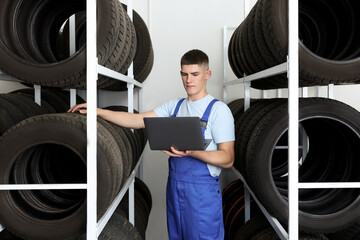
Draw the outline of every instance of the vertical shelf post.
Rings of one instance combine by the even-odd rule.
[[[227,80],[227,70],[226,66],[228,66],[227,53],[228,51],[227,36],[228,27],[226,26],[224,26],[223,31],[223,83],[225,83]],[[227,100],[227,86],[224,84],[223,85],[223,100],[226,104]]]
[[[77,93],[77,90],[75,89],[70,89],[70,107],[75,106],[77,102],[76,103],[77,98],[76,100]]]
[[[133,179],[129,187],[129,222],[135,225],[134,203],[134,183],[135,179]],[[134,103],[134,84],[129,83],[127,84],[128,92],[128,112],[129,112],[133,113]],[[127,3],[127,13],[129,16],[132,21],[133,19],[133,7],[132,0],[128,0]],[[128,70],[128,76],[132,78],[134,78],[133,68],[133,64],[132,62]]]
[[[334,99],[334,84],[329,84],[328,87],[328,98],[330,99]]]
[[[289,35],[288,44],[289,42],[288,57],[288,77],[289,95],[288,99],[289,103],[288,107],[289,115],[289,149],[288,153],[289,177],[288,189],[289,193],[288,206],[289,204],[289,216],[288,220],[289,232],[289,240],[297,240],[299,227],[298,212],[299,203],[298,202],[299,194],[298,190],[299,186],[298,181],[298,129],[299,107],[299,66],[298,43],[298,0],[294,1],[288,1],[289,6],[289,15],[288,17],[289,21],[288,25]]]
[[[142,88],[138,88],[138,109],[139,113],[140,113],[144,112],[143,103],[143,90]],[[143,179],[143,172],[142,163],[139,167],[139,169],[137,173],[138,178]],[[140,160],[141,162],[141,159]]]
[[[135,206],[134,201],[135,203],[134,192],[134,187],[135,177],[131,182],[130,186],[129,187],[129,218],[129,222],[135,226],[135,216],[134,212]]]
[[[76,23],[75,14],[69,18],[69,52],[70,56],[76,53]],[[70,107],[75,106],[76,104],[76,96],[77,92],[76,89],[70,89]]]
[[[87,111],[87,227],[86,240],[97,240],[97,163],[97,116],[96,112],[97,106],[97,85],[98,73],[97,68],[98,64],[97,55],[97,41],[96,28],[97,24],[96,17],[96,0],[87,0],[86,11],[87,15],[86,34],[87,39],[91,39],[91,41],[87,41],[86,55],[87,97],[88,106]]]
[[[37,104],[41,106],[41,85],[34,85],[34,100]]]
[[[247,187],[245,187],[244,190],[245,211],[245,221],[246,223],[249,219],[250,220],[251,215],[250,204],[250,193]],[[246,82],[244,79],[244,112],[250,108],[250,98],[251,98],[250,94],[250,90],[251,82]],[[244,75],[245,77],[245,74]]]
[[[249,110],[250,104],[250,97],[251,99],[250,92],[251,82],[248,82],[244,81],[244,110],[245,112],[248,108]]]

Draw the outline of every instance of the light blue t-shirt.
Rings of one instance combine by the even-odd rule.
[[[226,104],[218,100],[213,106],[210,113],[205,134],[205,139],[213,139],[209,145],[206,149],[206,151],[210,151],[217,150],[217,144],[225,142],[233,141],[235,140],[234,125],[234,121],[233,116],[230,110]],[[201,118],[210,102],[215,98],[208,94],[207,96],[197,101],[191,102],[186,98],[181,105],[177,115],[179,117],[196,116]],[[177,104],[180,99],[171,100],[156,108],[154,110],[158,117],[169,117],[173,114]],[[207,164],[211,176],[219,176],[222,168],[209,164]]]

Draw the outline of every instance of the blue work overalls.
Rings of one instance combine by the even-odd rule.
[[[167,216],[168,232],[170,240],[198,240],[202,239],[215,240],[224,240],[224,234],[221,191],[218,176],[214,177],[211,176],[206,163],[198,159],[189,156],[185,157],[169,157],[169,176],[167,186]],[[206,125],[212,106],[218,100],[214,99],[208,106],[201,119],[203,128],[202,130],[204,139]],[[181,104],[184,99],[180,99],[172,116],[176,117]]]

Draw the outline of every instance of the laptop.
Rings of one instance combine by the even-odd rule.
[[[151,150],[171,150],[170,147],[172,146],[176,149],[181,151],[190,150],[205,150],[210,143],[212,139],[203,139],[203,137],[199,117],[149,117],[144,119],[145,127]]]

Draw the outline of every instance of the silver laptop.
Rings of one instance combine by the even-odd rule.
[[[203,137],[199,117],[150,117],[148,118],[144,118],[145,127],[151,150],[171,150],[170,147],[172,146],[176,149],[181,151],[190,150],[205,150],[210,143],[212,139],[203,139]]]

